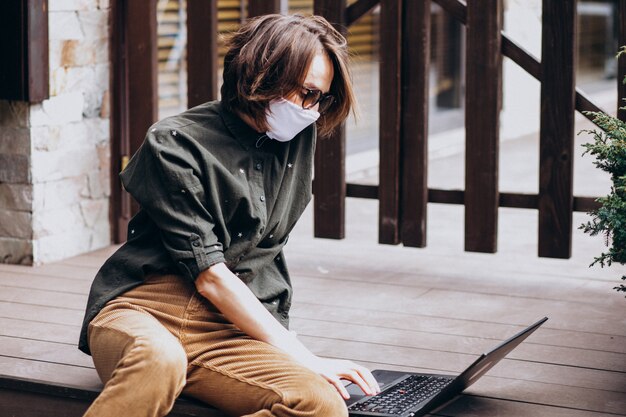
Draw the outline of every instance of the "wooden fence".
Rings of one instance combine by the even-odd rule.
[[[345,183],[345,129],[338,129],[333,140],[319,141],[315,164],[314,202],[315,236],[340,239],[345,236],[345,197],[379,199],[379,239],[380,243],[422,247],[426,245],[427,202],[465,204],[465,247],[466,251],[495,252],[497,248],[498,207],[537,209],[539,214],[539,256],[566,258],[571,256],[573,211],[587,211],[596,206],[594,198],[573,196],[574,111],[600,110],[575,87],[575,56],[576,0],[543,0],[542,58],[538,60],[503,34],[503,0],[432,0],[455,19],[466,26],[466,157],[465,190],[428,189],[428,113],[430,50],[431,0],[358,0],[348,6],[346,0],[314,0],[314,12],[324,16],[343,32],[362,16],[380,4],[380,180],[377,186]],[[121,0],[112,3],[113,21],[113,164],[115,176],[125,155],[130,155],[138,148],[146,128],[156,119],[156,66],[149,63],[156,62],[156,18],[145,10],[156,10],[156,0],[133,1]],[[541,83],[540,169],[538,194],[504,193],[498,190],[499,115],[502,103],[502,56],[507,56]],[[217,0],[187,0],[188,72],[188,106],[217,98]],[[117,240],[125,240],[125,226],[133,211],[122,190],[113,190]],[[280,1],[248,0],[249,16],[279,11]],[[626,6],[620,1],[620,44],[626,44]],[[626,69],[622,61],[617,79],[625,77]],[[620,97],[626,95],[620,83]]]

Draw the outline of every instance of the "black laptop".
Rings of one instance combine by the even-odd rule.
[[[458,376],[434,374],[412,373],[384,370],[376,370],[372,372],[381,387],[382,392],[375,396],[366,397],[356,384],[350,384],[346,387],[351,396],[347,403],[350,416],[405,417],[421,416],[444,404],[458,395],[483,375],[524,340],[549,318],[545,317],[538,321],[481,356]]]

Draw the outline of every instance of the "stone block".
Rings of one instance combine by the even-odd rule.
[[[24,127],[4,127],[0,127],[0,154],[10,154],[29,155],[31,147],[31,135],[29,129]]]
[[[5,237],[23,239],[32,239],[33,231],[32,213],[28,211],[20,211],[0,209],[0,219],[3,219],[0,223],[0,237]]]
[[[97,223],[104,222],[102,221],[108,222],[108,204],[106,199],[95,199],[93,200],[85,200],[80,203],[80,207],[84,225],[91,229],[93,229]]]
[[[44,101],[40,104],[33,105],[31,109],[30,120],[32,126],[59,125],[82,120],[82,110],[84,103],[84,99],[82,93],[78,92],[74,92],[56,96]]]
[[[0,263],[10,264],[33,265],[33,242],[29,239],[20,239],[0,237]]]
[[[29,184],[18,184],[0,183],[0,209],[20,211],[32,211],[33,207],[33,185]],[[5,222],[5,219],[1,220]]]
[[[89,251],[91,247],[92,235],[92,231],[84,227],[80,227],[69,232],[42,237],[33,241],[33,256],[35,264],[47,263],[75,256]]]
[[[88,183],[87,174],[74,177],[66,178],[65,179],[34,184],[33,193],[33,209],[35,213],[47,210],[55,210],[80,203],[88,193]]]
[[[28,103],[15,101],[0,100],[0,126],[4,127],[29,127],[29,117],[30,107]]]
[[[67,149],[51,152],[46,152],[34,151],[32,157],[32,177],[34,183],[46,182],[58,180],[82,175],[94,169],[99,163],[99,158],[96,148],[84,147],[83,148]]]
[[[61,44],[60,59],[60,66],[66,67],[92,65],[96,63],[96,57],[98,53],[95,47],[93,40],[66,40]]]
[[[30,157],[27,155],[20,155],[0,154],[0,182],[9,183],[31,183],[30,162]]]
[[[111,193],[111,187],[110,176],[108,171],[92,171],[87,175],[88,181],[89,198],[96,198],[109,197]]]
[[[49,151],[58,149],[60,145],[61,131],[62,126],[51,125],[53,126],[39,126],[31,128],[31,141],[33,149],[41,151]]]
[[[54,40],[77,40],[84,39],[85,35],[81,26],[77,12],[73,11],[57,11],[49,13],[49,39]]]
[[[51,210],[43,210],[32,213],[32,235],[34,239],[39,239],[46,236],[57,235],[68,233],[72,233],[76,230],[85,228],[85,226],[80,207],[81,206],[77,204]]]
[[[109,118],[110,116],[111,97],[110,96],[109,90],[107,90],[103,92],[102,104],[99,116],[102,118]]]
[[[84,36],[89,39],[108,38],[108,19],[109,11],[105,10],[95,9],[97,10],[83,11],[78,12],[78,20]]]

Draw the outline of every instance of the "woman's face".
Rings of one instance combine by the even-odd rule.
[[[307,72],[302,88],[285,97],[288,100],[300,106],[302,105],[304,97],[307,93],[306,89],[313,90],[318,90],[324,93],[328,93],[333,79],[334,73],[332,62],[326,53],[322,50],[319,50],[313,58]],[[317,103],[316,105],[310,109],[317,111],[319,106]]]

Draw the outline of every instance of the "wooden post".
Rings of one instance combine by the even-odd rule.
[[[187,96],[189,108],[217,98],[218,60],[217,39],[218,35],[217,0],[187,0]]]
[[[620,107],[626,106],[626,87],[623,81],[626,76],[626,56],[621,56],[618,60],[618,71],[617,75],[618,91],[617,114],[620,120],[626,121],[626,110],[621,110]],[[626,1],[620,1],[617,9],[618,11],[618,47],[626,46]]]
[[[4,3],[0,15],[0,49],[3,53],[0,74],[0,99],[27,101],[33,103],[43,101],[49,97],[49,65],[48,0],[14,0]]]
[[[402,73],[401,139],[402,143],[402,213],[401,236],[403,244],[407,246],[426,247],[426,228],[428,193],[427,173],[428,169],[428,138],[429,90],[431,11],[431,0],[418,1],[404,0],[402,43],[403,52]]]
[[[248,17],[259,16],[267,14],[280,13],[281,9],[281,0],[248,0]]]
[[[141,2],[129,0],[112,1],[113,28],[111,32],[112,68],[113,91],[111,120],[112,158],[111,174],[112,178],[112,213],[114,229],[113,236],[116,243],[126,240],[126,230],[128,222],[138,208],[131,198],[122,188],[121,184],[117,179],[124,163],[139,147],[143,141],[147,130],[157,119],[158,106],[157,95],[157,39],[156,0]]]
[[[400,139],[401,113],[401,60],[402,46],[401,42],[402,14],[401,0],[381,0],[380,23],[380,101],[379,146],[380,152],[379,175],[379,242],[386,244],[398,244],[400,240],[400,225],[401,143]]]
[[[569,258],[571,254],[572,235],[573,187],[574,119],[575,103],[576,0],[543,0],[542,33],[542,75],[541,98],[539,202],[539,256],[544,257]]]
[[[314,200],[314,237],[341,239],[345,238],[345,201],[346,193],[345,170],[345,128],[343,124],[328,138],[318,138],[316,147],[315,164],[315,179],[313,184]],[[345,20],[346,0],[314,0],[314,13],[325,17],[337,30],[346,35]]]
[[[498,181],[499,159],[499,121],[502,99],[502,70],[501,37],[503,11],[502,0],[469,0],[467,4],[466,95],[466,152],[465,175],[465,250],[470,251],[494,253],[497,249],[497,231],[499,198]]]

